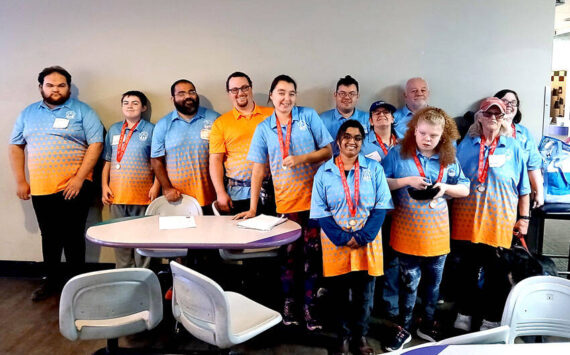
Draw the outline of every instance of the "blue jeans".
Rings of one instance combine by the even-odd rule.
[[[423,321],[433,321],[439,294],[439,288],[442,278],[446,255],[430,257],[423,257],[399,253],[399,265],[400,265],[402,305],[400,314],[403,320],[404,327],[409,330],[412,324],[412,315],[417,296],[418,286],[422,277],[424,282],[422,290],[425,293],[422,295],[423,305]]]
[[[399,316],[399,268],[398,253],[392,249],[389,243],[390,239],[390,232],[392,219],[390,213],[386,217],[382,226],[382,238],[384,261],[384,274],[382,278],[381,299],[378,300],[381,307],[382,316],[395,322]]]

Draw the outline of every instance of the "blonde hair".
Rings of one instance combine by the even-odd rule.
[[[481,110],[474,113],[474,122],[469,128],[467,134],[471,137],[477,137],[482,135],[483,131],[482,126],[479,120],[482,114]],[[499,135],[504,136],[512,136],[512,128],[507,120],[503,119],[499,131]]]

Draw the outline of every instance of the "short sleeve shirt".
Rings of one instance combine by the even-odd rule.
[[[10,144],[26,145],[28,153],[28,168],[30,176],[31,195],[44,195],[53,194],[65,189],[70,179],[76,175],[83,161],[86,152],[89,145],[103,142],[103,126],[94,110],[86,104],[75,99],[71,98],[61,105],[51,109],[41,101],[32,104],[23,110],[17,120],[10,137]],[[92,171],[86,179],[92,180]]]
[[[413,116],[413,114],[405,104],[404,106],[394,112],[393,116],[394,118],[394,127],[398,139],[402,139],[405,135],[408,129],[407,125]]]
[[[530,190],[524,150],[517,141],[511,137],[501,136],[494,154],[494,163],[489,162],[489,166],[487,179],[482,185],[478,180],[478,164],[481,138],[466,136],[458,148],[458,159],[462,165],[466,176],[471,182],[470,193],[468,197],[454,200],[452,211],[452,239],[470,241],[474,243],[481,243],[496,247],[510,247],[518,209],[518,202],[519,196],[528,194]],[[485,160],[489,152],[489,147],[485,146]],[[477,190],[480,185],[485,187],[484,191]]]
[[[228,178],[243,182],[250,183],[252,170],[252,163],[246,159],[254,132],[257,125],[273,113],[273,109],[256,105],[251,115],[247,116],[243,115],[235,108],[221,116],[214,122],[210,136],[210,154],[219,153],[224,154],[224,162],[225,174]],[[227,190],[232,200],[244,200],[250,198],[250,186],[241,186],[228,186]]]
[[[362,124],[366,134],[369,130],[370,125],[369,120],[369,115],[367,112],[355,109],[352,115],[348,118],[344,118],[336,108],[329,110],[321,113],[320,116],[327,129],[331,136],[334,141],[341,125],[347,120],[351,119],[356,120]],[[333,149],[333,156],[338,155],[339,151],[337,145],[333,143],[332,147]]]
[[[209,176],[209,135],[213,124],[219,115],[218,113],[200,106],[194,117],[188,122],[181,118],[175,110],[163,117],[156,125],[152,136],[151,158],[165,157],[166,170],[172,186],[181,192],[197,199],[201,206],[211,204],[215,198],[215,192]]]
[[[374,131],[370,130],[367,134],[363,141],[363,144],[361,149],[361,153],[368,157],[373,159],[377,161],[381,161],[386,158],[387,153],[383,152],[385,148],[388,153],[394,146],[390,146],[384,142],[380,143],[378,140]],[[384,148],[382,150],[381,144]]]
[[[150,162],[150,157],[152,138],[154,125],[142,118],[134,131],[127,145],[123,156],[120,162],[117,159],[117,150],[120,139],[123,123],[123,121],[113,124],[110,128],[106,136],[103,157],[105,161],[110,162],[110,175],[109,186],[114,195],[113,200],[113,204],[137,205],[148,205],[150,200],[148,195],[154,181],[154,176]],[[126,128],[123,140],[125,141],[131,130],[130,128]]]
[[[277,134],[277,121],[274,113],[258,125],[254,134],[250,147],[247,160],[257,163],[265,164],[269,161],[270,169],[274,184],[277,213],[290,213],[309,210],[311,197],[313,178],[318,166],[317,164],[303,163],[291,169],[283,169],[283,158]],[[315,110],[305,107],[293,107],[292,112],[292,118],[291,141],[288,155],[303,155],[320,149],[333,142],[331,137]],[[281,127],[284,141],[286,137],[286,126]]]
[[[533,137],[529,131],[526,127],[519,124],[515,124],[516,138],[525,151],[528,157],[527,167],[529,171],[537,170],[542,168],[543,161]]]
[[[382,167],[378,162],[359,154],[360,188],[359,186],[360,195],[355,217],[351,217],[348,207],[339,169],[332,158],[321,166],[315,176],[312,193],[310,217],[315,219],[332,216],[337,224],[343,229],[347,231],[362,229],[366,223],[371,211],[375,209],[393,209],[391,196]],[[370,275],[379,276],[383,274],[383,261],[381,231],[377,234],[376,238],[365,246],[355,249],[346,246],[336,247],[328,238],[322,230],[321,235],[323,258],[323,270],[325,276],[335,276],[354,271],[367,270]],[[347,181],[351,196],[354,200],[354,188],[355,168],[348,172]],[[352,218],[357,222],[353,230],[349,223]]]

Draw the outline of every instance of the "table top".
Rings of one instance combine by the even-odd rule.
[[[301,227],[296,223],[289,220],[275,227],[270,231],[261,231],[241,228],[236,225],[238,221],[232,220],[232,216],[194,216],[196,223],[196,228],[164,230],[159,230],[159,216],[145,216],[147,217],[110,220],[91,227],[86,231],[86,238],[96,244],[112,247],[135,248],[179,248],[202,249],[252,249],[272,247],[288,244],[299,238],[301,234]]]
[[[479,344],[457,345],[435,345],[419,346],[408,350],[404,349],[400,354],[405,355],[476,355],[482,354],[489,355],[528,355],[545,354],[562,354],[566,355],[570,354],[570,342],[563,343],[535,343],[513,344]]]

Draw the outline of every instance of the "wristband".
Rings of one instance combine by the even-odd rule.
[[[530,220],[530,216],[519,216],[519,219],[528,220]]]

